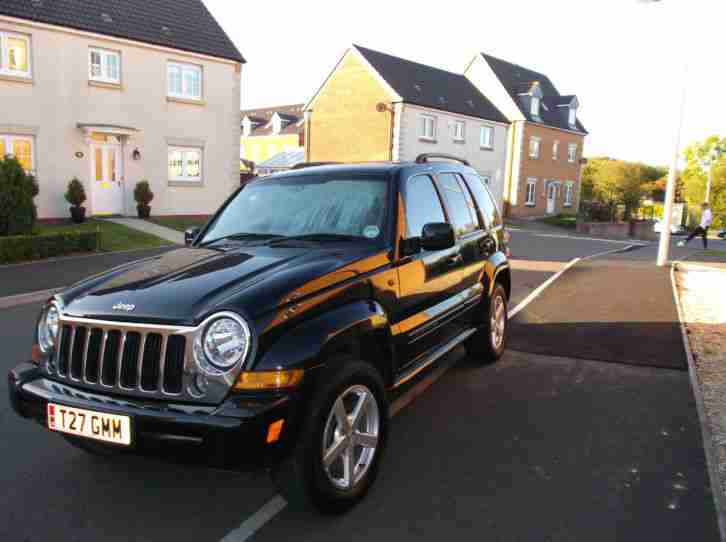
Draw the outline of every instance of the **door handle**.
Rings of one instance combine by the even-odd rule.
[[[460,253],[456,253],[458,254],[453,255],[448,258],[447,259],[447,264],[450,266],[454,266],[458,264],[463,261],[463,257]]]

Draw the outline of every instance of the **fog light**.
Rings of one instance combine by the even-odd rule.
[[[284,420],[281,419],[273,423],[269,426],[266,442],[267,444],[271,444],[279,440],[284,423]]]
[[[237,390],[254,391],[292,388],[298,385],[302,379],[304,372],[301,368],[293,370],[268,371],[260,372],[241,372],[234,387]]]
[[[205,395],[208,389],[209,382],[206,376],[202,374],[197,374],[194,381],[194,384],[197,390],[200,395]]]

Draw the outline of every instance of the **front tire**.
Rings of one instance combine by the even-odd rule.
[[[467,354],[474,359],[482,363],[493,363],[501,358],[506,348],[508,325],[508,314],[506,294],[502,285],[496,282],[490,298],[482,303],[482,320],[480,328],[465,344]]]
[[[272,477],[281,494],[289,503],[298,508],[313,508],[323,513],[334,514],[345,512],[363,498],[376,478],[387,437],[389,412],[382,378],[378,371],[368,364],[347,356],[332,361],[332,365],[340,368],[325,376],[319,385],[299,435],[299,440],[290,455],[272,470]]]

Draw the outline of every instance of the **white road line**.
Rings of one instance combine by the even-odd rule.
[[[696,375],[695,362],[688,337],[683,310],[678,293],[675,278],[675,273],[680,262],[676,261],[671,266],[670,275],[674,299],[676,305],[681,333],[688,364],[688,369],[691,385],[695,398],[709,474],[711,490],[715,503],[719,528],[721,535],[721,540],[726,540],[726,502],[723,490],[721,488],[718,472],[718,455],[705,411],[703,395]]]
[[[635,244],[631,244],[625,247],[598,253],[582,257],[581,260],[587,260],[596,258],[612,254],[625,252],[632,248],[642,246],[646,246],[644,245]]]
[[[577,240],[581,240],[603,242],[619,244],[623,244],[643,246],[646,246],[650,243],[642,242],[635,242],[631,240],[620,240],[597,238],[559,234],[553,234],[539,233],[534,231],[520,230],[523,233],[527,233],[537,237],[558,238]]]
[[[535,299],[541,295],[543,291],[569,269],[581,261],[581,258],[575,258],[568,263],[568,264],[533,291],[521,302],[513,309],[508,312],[508,318],[510,319],[517,315],[522,310]]]
[[[63,287],[11,296],[0,298],[0,310],[33,303],[40,301],[45,301],[55,294],[63,290],[65,288]]]
[[[276,495],[254,514],[246,520],[236,529],[227,534],[220,542],[242,542],[247,540],[256,532],[286,507],[287,503],[280,495]]]

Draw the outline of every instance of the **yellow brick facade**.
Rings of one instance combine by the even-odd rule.
[[[378,79],[355,52],[350,50],[341,61],[311,105],[305,136],[307,161],[335,161],[346,162],[390,160],[392,145],[392,115],[390,111],[378,112],[376,106],[381,102],[389,104],[392,98],[383,83]]]
[[[300,147],[300,136],[297,134],[281,134],[279,135],[255,136],[242,136],[240,141],[241,145],[241,157],[257,164],[265,161],[282,152],[293,150]]]

